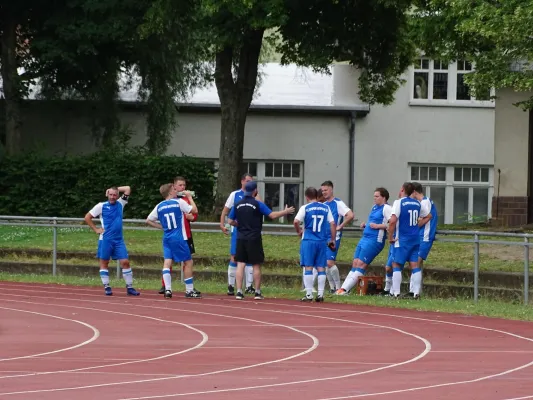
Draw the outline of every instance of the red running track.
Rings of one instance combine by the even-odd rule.
[[[126,297],[124,291],[116,289],[114,297],[104,297],[102,289],[0,282],[0,399],[103,399],[169,399],[192,395],[201,399],[318,399],[323,400],[359,398],[504,400],[533,398],[533,323],[447,314],[336,304],[304,304],[289,300],[238,301],[226,296],[207,295],[202,299],[186,299],[176,292],[174,299],[166,300],[154,292],[143,292],[140,297]]]

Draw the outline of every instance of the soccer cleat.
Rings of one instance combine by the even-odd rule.
[[[242,292],[237,292],[236,296],[234,297],[238,300],[243,300],[244,298],[244,296]]]
[[[167,300],[168,299],[172,298],[172,291],[170,290],[166,290],[164,294],[164,296]]]
[[[315,302],[324,302],[324,298],[323,296],[319,296],[317,295],[315,299]]]
[[[307,296],[305,296],[301,299],[299,300],[302,302],[312,302],[313,300],[312,294],[311,296],[305,295]]]
[[[334,289],[330,289],[329,292],[331,294],[335,294],[336,292],[336,290]]]
[[[335,293],[335,295],[346,295],[348,294],[346,290],[342,288],[338,289]]]
[[[107,296],[111,296],[113,295],[112,288],[110,286],[106,286],[104,289],[105,291],[105,295]]]
[[[165,286],[162,286],[158,292],[160,294],[165,294],[166,290],[165,291]]]
[[[378,294],[381,296],[390,296],[390,292],[389,290],[385,290],[380,293]]]
[[[132,287],[127,287],[127,295],[132,296],[139,296],[140,294],[141,293],[137,291]]]
[[[256,293],[255,288],[252,286],[248,286],[250,287],[246,288],[245,293],[250,294],[252,294]]]
[[[255,294],[254,299],[257,300],[263,300],[264,298],[264,296],[259,292],[255,292]]]
[[[190,291],[185,293],[185,297],[188,298],[202,298],[201,294],[202,293],[198,291],[194,289]]]
[[[230,285],[228,285],[228,289],[227,294],[229,296],[231,296],[235,295],[235,291],[234,286]]]

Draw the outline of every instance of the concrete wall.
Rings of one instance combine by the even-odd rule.
[[[398,90],[395,102],[389,106],[372,106],[369,115],[365,118],[357,121],[355,138],[355,210],[361,219],[365,219],[372,204],[373,189],[378,186],[385,186],[394,198],[403,182],[410,179],[409,170],[409,163],[417,163],[447,165],[479,165],[492,166],[494,162],[494,108],[489,108],[454,106],[430,106],[410,105],[410,94],[409,90],[412,86],[410,74],[406,74],[407,83]],[[337,103],[360,102],[357,93],[357,73],[334,73],[334,98]],[[349,69],[344,64],[340,69]]]
[[[337,187],[336,194],[347,201],[348,196],[349,146],[348,118],[331,116],[250,114],[247,121],[244,148],[244,157],[248,160],[281,160],[304,161],[304,186],[317,186],[326,179],[333,180]],[[35,102],[25,110],[27,117],[23,132],[23,138],[26,148],[36,144],[42,149],[80,153],[92,152],[96,149],[92,141],[90,131],[86,124],[89,119],[91,112],[83,107],[73,105],[62,109],[58,105]],[[172,154],[184,154],[201,158],[218,159],[220,143],[220,116],[215,113],[180,113],[178,117],[179,125],[173,137],[167,153]],[[145,140],[145,122],[142,113],[138,111],[125,111],[120,114],[122,121],[129,124],[135,133],[131,144],[143,144]]]
[[[497,92],[497,97],[495,111],[495,170],[500,169],[501,173],[499,185],[500,196],[527,196],[528,166],[529,126],[529,114],[513,104],[517,102],[528,99],[533,93],[527,92],[516,92],[511,89],[502,89]],[[495,174],[495,186],[498,186],[498,174]]]

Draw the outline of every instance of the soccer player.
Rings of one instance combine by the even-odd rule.
[[[220,218],[220,227],[224,234],[228,234],[228,230],[225,225],[225,218],[229,213],[234,205],[240,201],[244,196],[246,184],[254,179],[251,174],[246,173],[241,176],[241,189],[232,192],[229,196],[226,202]],[[232,296],[235,294],[234,289],[235,285],[237,264],[235,258],[237,242],[237,234],[238,228],[232,226],[231,230],[230,261],[228,267],[228,290],[227,294]],[[252,265],[246,265],[246,293],[255,293],[255,289],[253,286],[254,277],[253,276],[253,269]],[[257,200],[261,201],[260,197],[256,196]]]
[[[163,230],[164,232],[162,240],[164,260],[162,273],[165,286],[165,298],[172,298],[171,276],[170,269],[173,262],[179,263],[184,262],[184,280],[186,288],[185,298],[201,298],[201,293],[194,289],[192,270],[193,263],[189,246],[187,241],[183,214],[198,213],[197,207],[189,191],[182,192],[187,198],[188,202],[176,198],[176,189],[171,182],[160,187],[160,192],[165,200],[156,205],[147,218],[146,223],[151,226]]]
[[[325,269],[327,266],[327,256],[326,251],[329,245],[334,251],[335,243],[334,239],[336,232],[336,225],[330,208],[326,205],[317,201],[317,189],[310,187],[305,190],[305,196],[308,203],[300,208],[293,222],[296,231],[302,238],[300,245],[300,264],[305,269],[304,276],[304,282],[306,294],[300,301],[309,302],[313,301],[313,269],[317,269],[318,290],[315,302],[324,302],[324,292],[326,277]],[[304,229],[301,228],[300,224],[304,224]]]
[[[253,271],[255,287],[254,296],[254,300],[261,300],[264,298],[261,292],[261,265],[264,261],[264,253],[262,243],[262,232],[263,216],[267,216],[272,219],[280,218],[280,217],[294,213],[294,207],[287,207],[282,211],[273,212],[270,208],[256,198],[257,194],[257,184],[253,180],[245,184],[244,191],[244,197],[234,205],[230,212],[228,221],[230,225],[238,227],[237,241],[235,259],[237,261],[236,280],[236,289],[237,287],[236,299],[240,300],[244,299],[242,288],[244,269],[247,264],[253,265]]]
[[[193,239],[191,227],[191,222],[196,221],[198,217],[198,213],[183,213],[186,233],[186,239],[188,243],[191,255],[195,254],[195,249]],[[183,193],[186,189],[186,182],[185,178],[181,176],[174,177],[174,188],[176,193],[176,197],[181,199],[188,203],[188,198]],[[158,294],[165,294],[165,284],[162,279],[162,286]],[[170,269],[170,273],[172,276],[172,266]],[[192,277],[192,271],[191,274]]]
[[[419,218],[418,224],[420,228],[420,244],[418,262],[418,266],[420,269],[420,273],[422,274],[423,263],[427,258],[431,249],[435,239],[438,220],[438,214],[434,203],[431,199],[424,195],[422,185],[417,182],[413,182],[413,197],[420,201],[421,205],[421,215],[428,213],[425,217]],[[407,295],[409,297],[414,297],[413,287]]]
[[[336,258],[340,247],[343,227],[345,226],[354,219],[354,214],[343,201],[338,198],[334,197],[333,188],[333,183],[329,181],[322,182],[321,189],[326,204],[330,207],[336,226],[336,231],[335,240],[335,245],[334,249],[328,248],[327,251],[328,267],[326,271],[329,285],[332,293],[341,288],[341,284],[339,271],[336,265]]]
[[[391,297],[400,298],[403,265],[408,261],[411,269],[411,286],[413,290],[413,298],[418,299],[421,283],[421,272],[418,266],[418,255],[420,243],[418,220],[426,216],[425,212],[421,210],[421,206],[419,201],[411,197],[413,193],[413,185],[410,181],[403,184],[400,193],[402,197],[394,202],[393,206],[392,215],[389,223],[388,234],[389,242],[394,243],[393,258],[393,276],[391,292]]]
[[[85,215],[84,219],[87,224],[99,237],[97,255],[99,259],[100,275],[104,288],[105,295],[110,296],[113,294],[112,289],[109,284],[109,276],[108,267],[110,259],[118,259],[122,270],[122,274],[126,284],[126,289],[127,295],[134,296],[138,296],[141,294],[133,288],[133,281],[132,270],[129,262],[127,249],[124,242],[123,233],[123,209],[128,202],[132,189],[128,186],[121,186],[119,187],[112,187],[106,190],[107,201],[98,203]],[[101,228],[97,228],[91,219],[100,217]],[[121,192],[124,194],[119,198]]]
[[[374,205],[369,214],[367,223],[363,222],[360,228],[364,228],[363,235],[356,248],[352,268],[342,286],[336,293],[338,295],[345,295],[356,285],[360,277],[365,275],[367,267],[383,249],[385,245],[387,225],[392,213],[392,208],[387,202],[389,198],[389,192],[383,186],[375,189],[373,197],[374,199]]]

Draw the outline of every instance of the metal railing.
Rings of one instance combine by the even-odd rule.
[[[524,253],[523,284],[523,303],[528,305],[529,299],[529,249],[533,244],[530,240],[533,234],[477,231],[443,230],[437,230],[436,242],[472,243],[474,252],[474,301],[477,302],[479,298],[479,266],[480,244],[504,245],[509,246],[522,246]],[[0,216],[0,225],[35,227],[51,227],[53,236],[52,263],[52,273],[55,277],[57,271],[57,230],[64,228],[79,228],[83,226],[84,218],[48,217]],[[263,235],[294,236],[296,232],[291,224],[276,224],[264,223],[263,228]],[[124,230],[158,230],[155,228],[147,226],[145,220],[137,219],[124,219]],[[202,222],[196,221],[194,225],[194,232],[200,232],[209,233],[220,232],[218,222]],[[363,229],[355,227],[344,227],[343,232],[349,236],[359,236]],[[488,240],[481,237],[497,237],[522,239],[519,241]],[[120,266],[117,261],[117,278],[120,278]],[[446,236],[462,236],[470,238],[450,238]]]

